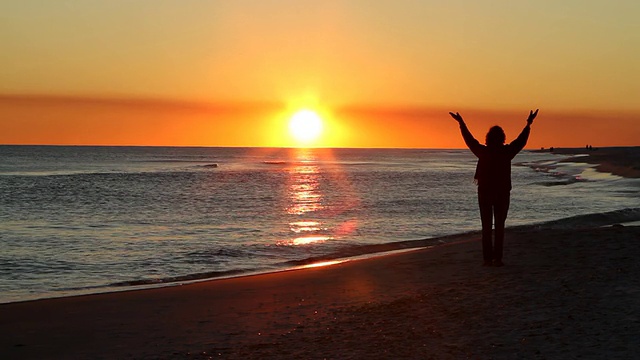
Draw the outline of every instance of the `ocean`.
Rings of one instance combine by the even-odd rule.
[[[281,270],[325,260],[372,253],[385,249],[416,246],[436,246],[446,240],[438,237],[480,230],[480,223],[473,177],[476,160],[469,150],[389,149],[313,149],[49,146],[0,146],[0,303],[158,286],[170,286],[204,279]],[[572,216],[620,211],[640,211],[640,181],[597,172],[578,157],[570,162],[560,162],[568,157],[545,152],[523,151],[514,159],[512,168],[513,190],[507,226],[542,224]]]

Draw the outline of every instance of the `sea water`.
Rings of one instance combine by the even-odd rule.
[[[180,283],[185,281],[282,269],[320,258],[331,258],[377,251],[376,245],[430,239],[445,235],[479,230],[480,224],[473,176],[477,159],[467,150],[379,149],[307,149],[122,147],[0,146],[0,302],[7,302]],[[522,151],[514,160],[512,169],[513,191],[507,226],[542,223],[581,214],[640,208],[640,180],[599,173],[576,157],[572,162],[559,162],[567,157],[544,152]]]

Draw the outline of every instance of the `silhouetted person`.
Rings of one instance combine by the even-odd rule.
[[[479,160],[478,161],[474,178],[478,186],[478,197],[482,226],[482,239],[484,266],[502,266],[504,235],[505,224],[510,202],[511,178],[511,161],[526,145],[530,131],[530,126],[538,113],[538,109],[530,112],[526,126],[517,138],[509,144],[504,144],[506,137],[503,129],[499,126],[494,126],[490,128],[486,136],[486,145],[481,145],[473,136],[468,129],[460,113],[449,113],[459,124],[462,135],[466,144]],[[495,242],[492,242],[492,224],[495,218]]]

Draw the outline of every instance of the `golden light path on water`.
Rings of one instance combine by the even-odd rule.
[[[301,266],[300,268],[302,269],[311,268],[315,268],[329,266],[335,265],[347,262],[348,260],[331,260],[329,261],[324,261]]]
[[[307,149],[297,149],[295,165],[290,168],[289,173],[289,183],[288,190],[290,204],[286,210],[288,214],[299,218],[302,220],[293,221],[289,223],[290,230],[297,236],[292,240],[292,245],[303,245],[331,240],[330,236],[315,234],[323,229],[323,224],[316,220],[310,218],[312,213],[323,209],[323,196],[319,187],[320,170],[315,161],[316,160],[311,150]]]
[[[298,148],[292,150],[289,156],[290,165],[286,167],[287,175],[286,195],[287,203],[283,210],[289,218],[288,225],[291,236],[281,242],[281,244],[300,246],[315,244],[335,240],[345,241],[359,227],[358,217],[344,216],[345,213],[350,213],[360,205],[359,197],[348,180],[344,177],[337,164],[339,163],[331,149]],[[331,193],[325,193],[327,188]]]

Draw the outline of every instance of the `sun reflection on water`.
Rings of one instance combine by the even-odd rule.
[[[290,231],[296,235],[290,243],[294,245],[304,245],[326,241],[331,239],[331,237],[320,233],[325,229],[317,216],[313,214],[324,209],[323,200],[323,195],[320,189],[320,183],[321,173],[314,154],[310,149],[297,149],[295,165],[288,169],[290,182],[288,188],[289,203],[286,212],[290,215],[296,218],[289,223]]]
[[[329,266],[343,263],[349,261],[347,260],[329,260],[331,261],[326,261],[309,264],[301,266],[300,268],[313,268]]]
[[[317,211],[322,209],[322,196],[319,190],[319,170],[317,165],[313,164],[294,165],[290,170],[290,178],[292,182],[289,186],[289,194],[291,201],[290,205],[287,210],[290,215],[302,215],[311,212]]]
[[[307,231],[311,232],[320,230],[320,222],[316,221],[298,221],[296,222],[291,222],[290,224],[290,230],[296,233],[299,233]]]
[[[331,237],[327,236],[308,236],[304,237],[300,237],[293,239],[293,245],[305,245],[319,242],[323,242],[331,239]]]

